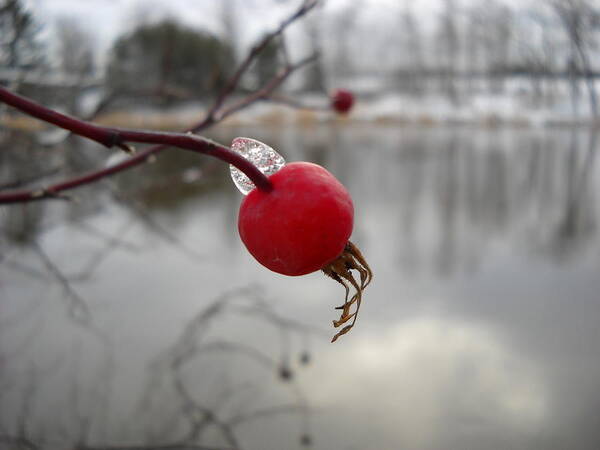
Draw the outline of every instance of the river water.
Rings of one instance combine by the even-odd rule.
[[[499,129],[382,127],[344,126],[221,129],[212,136],[224,143],[239,135],[260,139],[278,150],[288,161],[309,160],[325,166],[347,186],[355,201],[355,226],[352,240],[360,247],[374,271],[374,282],[366,290],[359,320],[352,331],[332,345],[334,309],[343,299],[343,288],[321,274],[290,278],[269,272],[252,259],[237,236],[236,219],[240,198],[224,164],[174,151],[161,154],[155,163],[75,193],[79,201],[5,207],[0,210],[3,234],[0,288],[0,435],[25,438],[51,449],[84,442],[88,447],[151,446],[197,443],[217,448],[292,449],[308,445],[320,449],[597,449],[600,442],[600,240],[598,233],[600,179],[594,134],[584,129]],[[100,165],[110,156],[105,150],[71,141],[67,161],[53,153],[49,157],[72,170]]]

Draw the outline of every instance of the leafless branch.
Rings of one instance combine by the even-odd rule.
[[[248,175],[258,188],[269,191],[271,186],[267,178],[255,167],[244,158],[224,147],[197,136],[184,133],[161,133],[138,130],[131,130],[102,127],[51,110],[14,94],[0,86],[0,100],[40,119],[59,126],[109,147],[117,146],[126,151],[131,151],[130,142],[159,144],[144,150],[116,165],[98,170],[39,189],[0,193],[0,203],[17,203],[63,197],[61,192],[81,186],[132,168],[144,163],[153,155],[164,150],[170,146],[207,154],[216,157],[232,164]],[[312,56],[295,64],[287,63],[285,67],[262,88],[231,105],[226,107],[226,101],[238,86],[240,81],[260,52],[283,33],[288,26],[303,16],[316,6],[318,0],[304,0],[296,11],[281,23],[279,27],[267,35],[252,48],[229,81],[217,96],[204,119],[188,130],[189,133],[196,133],[251,105],[257,101],[265,99],[287,79],[291,73],[314,60],[317,56]]]
[[[242,77],[248,70],[258,55],[275,39],[282,34],[288,26],[306,14],[317,5],[318,0],[304,0],[298,9],[282,22],[278,28],[267,34],[256,44],[252,48],[240,65],[225,87],[217,97],[213,106],[209,111],[204,122],[211,123],[218,122],[228,115],[223,116],[223,113],[219,114],[220,118],[217,118],[217,113],[223,106],[228,96],[233,93],[238,86]],[[281,84],[283,80],[276,85]]]
[[[265,86],[257,91],[248,95],[236,103],[222,110],[216,117],[220,121],[233,114],[236,113],[254,103],[261,100],[268,100],[271,94],[296,70],[315,61],[319,56],[315,54],[305,58],[296,63],[283,68],[280,72],[267,82]]]

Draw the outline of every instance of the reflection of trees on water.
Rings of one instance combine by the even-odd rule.
[[[258,138],[281,150],[290,161],[304,159],[319,162],[334,172],[351,189],[357,208],[356,240],[375,240],[389,252],[395,252],[402,270],[446,276],[475,269],[493,252],[516,251],[558,261],[581,256],[596,238],[597,203],[593,186],[599,182],[595,162],[596,135],[580,130],[555,130],[551,131],[334,127],[326,129],[261,131]],[[0,314],[0,426],[0,445],[28,447],[56,445],[57,432],[69,445],[91,448],[99,443],[127,442],[133,436],[142,436],[149,447],[159,442],[191,449],[214,438],[229,449],[243,447],[244,426],[291,413],[305,415],[305,402],[290,383],[274,383],[277,376],[283,381],[290,377],[290,350],[287,337],[275,339],[285,348],[246,347],[243,334],[206,338],[202,332],[219,323],[229,331],[236,322],[202,321],[210,311],[242,311],[241,329],[250,316],[274,317],[259,299],[219,300],[192,318],[173,345],[156,359],[146,385],[138,373],[113,382],[143,391],[144,403],[127,422],[119,426],[106,417],[117,414],[107,402],[114,377],[121,376],[109,357],[97,357],[116,350],[98,342],[96,323],[67,321],[62,329],[55,324],[65,319],[64,310],[44,297],[25,304],[15,314]],[[88,301],[84,282],[94,282],[94,272],[117,250],[143,257],[144,246],[127,232],[139,225],[151,233],[153,243],[158,239],[196,261],[177,231],[190,217],[187,206],[207,210],[208,197],[218,195],[219,207],[228,210],[223,227],[231,240],[239,197],[229,183],[227,170],[205,158],[176,153],[162,155],[157,163],[74,193],[81,201],[72,204],[60,201],[1,208],[0,222],[4,239],[0,259],[2,273],[31,283],[63,289],[67,308]],[[98,166],[109,156],[106,152],[68,140],[69,151],[55,151],[50,167],[37,166],[37,143],[18,143],[19,152],[0,151],[0,184],[26,183]],[[66,222],[69,233],[82,232],[96,243],[75,273],[64,268],[67,263],[45,250],[44,233]],[[117,219],[108,229],[96,226],[100,210],[114,212]],[[61,355],[39,355],[45,341],[64,350]],[[233,135],[254,135],[247,130],[218,137],[224,143]],[[256,362],[256,372],[245,362],[235,362],[231,356]],[[229,374],[255,376],[253,380],[230,379]],[[284,330],[297,328],[279,317]],[[61,414],[47,415],[48,405]],[[261,403],[261,397],[282,402]],[[192,164],[197,172],[187,172]],[[135,359],[134,351],[125,356]]]
[[[593,131],[587,138],[587,142],[578,134],[572,133],[570,146],[563,169],[564,173],[565,192],[561,201],[562,208],[558,213],[554,223],[542,245],[547,250],[558,258],[568,257],[577,252],[596,231],[596,207],[595,197],[592,192],[590,184],[592,180],[590,174],[594,168],[597,138],[597,134]]]
[[[470,150],[455,139],[450,139],[446,151],[438,155],[439,163],[446,170],[439,177],[438,216],[439,242],[437,260],[441,267],[448,269],[453,261],[458,267],[469,257],[475,259],[484,257],[487,249],[497,244],[523,248],[536,254],[559,259],[576,253],[594,235],[595,213],[594,197],[589,193],[590,175],[593,169],[594,133],[587,137],[573,131],[564,135],[531,136],[507,141],[493,137],[481,148]],[[590,143],[582,144],[587,138]]]
[[[256,289],[235,290],[219,298],[191,320],[177,343],[158,360],[158,366],[148,375],[157,382],[142,393],[150,402],[128,417],[122,411],[148,374],[135,378],[125,372],[139,364],[135,351],[123,353],[104,325],[100,327],[89,293],[99,265],[116,252],[140,254],[149,247],[131,236],[130,230],[142,227],[152,236],[185,255],[192,263],[207,263],[178,236],[177,229],[186,203],[208,195],[226,179],[212,168],[224,169],[209,159],[175,152],[144,168],[75,192],[76,203],[61,200],[3,207],[0,216],[2,239],[0,262],[7,281],[21,280],[23,295],[7,295],[0,321],[0,448],[192,448],[245,449],[245,433],[269,423],[286,423],[287,430],[297,430],[287,441],[309,444],[307,401],[293,378],[297,367],[308,364],[308,353],[302,353],[297,364],[292,358],[292,346],[304,345],[310,330],[276,314]],[[34,154],[39,147],[32,139],[29,146],[19,145],[0,153],[2,159],[0,184],[12,187],[47,181],[44,167],[38,167]],[[107,152],[82,145],[78,140],[66,140],[66,149],[51,159],[58,169],[51,176],[62,177],[103,165]],[[223,337],[211,332],[222,326],[229,331],[231,316],[241,316],[241,326],[258,320],[261,329],[273,328],[280,348],[257,348],[243,343],[242,332]],[[64,256],[46,250],[47,235],[62,227],[72,238]],[[49,294],[27,299],[30,285],[45,287]],[[110,229],[95,225],[95,218],[114,215]],[[60,288],[64,306],[57,306],[53,288]],[[66,270],[72,252],[79,263]],[[160,212],[169,213],[168,222],[159,216]],[[86,239],[93,247],[81,245]]]
[[[91,323],[66,321],[58,331],[40,327],[39,309],[48,310],[46,304],[6,318],[0,322],[0,399],[0,448],[144,449],[247,449],[244,437],[255,427],[270,427],[269,423],[285,424],[287,431],[294,433],[286,440],[294,447],[294,440],[304,446],[310,444],[308,405],[304,393],[294,379],[295,373],[310,362],[307,350],[299,354],[298,362],[292,361],[291,344],[306,346],[311,329],[276,313],[260,288],[250,286],[225,292],[189,319],[170,345],[157,356],[144,372],[134,375],[130,373],[138,358],[134,353],[124,352],[114,338]],[[258,346],[239,339],[249,328],[223,334],[219,329],[236,330],[231,326],[246,322],[280,334],[279,351],[272,351],[272,345]]]
[[[385,233],[387,240],[398,246],[399,260],[404,270],[411,272],[433,272],[444,275],[471,270],[479,265],[488,253],[507,247],[555,260],[577,256],[595,236],[596,211],[595,200],[591,186],[594,181],[595,134],[581,129],[550,131],[445,129],[420,130],[402,129],[385,132],[356,131],[342,140],[341,150],[347,152],[351,142],[360,144],[344,164],[354,193],[356,202],[373,208],[371,214],[380,215],[383,221],[393,221],[398,233],[392,236]],[[362,152],[371,141],[370,157],[365,161]]]
[[[357,210],[357,227],[354,234],[364,238],[360,223],[394,222],[381,237],[397,249],[399,261],[404,270],[411,272],[433,272],[444,275],[473,270],[482,262],[488,252],[506,246],[554,260],[577,256],[595,236],[596,207],[590,184],[594,182],[596,134],[584,129],[540,130],[451,128],[416,129],[412,128],[333,127],[328,133],[295,131],[284,140],[280,137],[270,140],[275,148],[301,150],[300,159],[317,160],[333,171],[352,192]]]
[[[182,152],[171,152],[152,163],[113,179],[107,179],[68,194],[69,201],[61,200],[0,207],[0,242],[4,241],[7,248],[19,243],[26,246],[33,243],[35,238],[65,223],[88,235],[100,237],[99,255],[92,255],[91,260],[96,260],[111,247],[125,248],[118,239],[124,228],[130,228],[132,221],[150,231],[159,239],[173,244],[183,252],[192,254],[167,227],[155,217],[155,213],[165,212],[170,225],[181,223],[183,210],[186,204],[210,193],[223,184],[222,165],[211,158],[203,158]],[[43,186],[54,179],[59,179],[101,167],[115,153],[76,138],[63,141],[58,148],[41,148],[34,136],[15,132],[0,155],[0,188],[13,189],[35,185]],[[94,216],[117,206],[124,210],[132,218],[125,222],[113,236],[93,228]],[[51,171],[46,165],[50,161]]]
[[[410,271],[431,270],[440,274],[473,269],[491,248],[500,245],[513,245],[556,260],[575,256],[595,234],[596,213],[593,193],[589,186],[594,177],[595,134],[580,129],[543,131],[448,129],[334,128],[328,131],[322,129],[261,131],[260,137],[282,151],[290,160],[307,159],[326,165],[350,188],[359,207],[378,203],[388,217],[396,215],[398,234],[393,237],[403,267]],[[63,211],[68,221],[76,223],[115,202],[130,210],[130,214],[165,241],[178,241],[149,212],[164,211],[171,227],[185,219],[185,205],[227,183],[227,174],[213,160],[179,152],[162,156],[158,162],[99,184],[96,189],[79,190],[74,195],[83,199]],[[49,167],[39,167],[36,162],[36,143],[17,133],[11,139],[19,145],[9,146],[1,155],[1,183],[5,185],[45,178],[50,168],[58,176],[99,166],[107,157],[107,153],[83,146],[77,141],[66,141],[67,151],[56,151]],[[30,204],[3,209],[0,219],[3,234],[9,241],[25,243],[48,227],[47,204]],[[230,135],[218,137],[226,141]]]

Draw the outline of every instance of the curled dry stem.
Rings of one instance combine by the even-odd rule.
[[[322,269],[325,274],[339,283],[346,289],[344,304],[336,308],[342,311],[339,319],[333,321],[333,326],[337,328],[351,320],[350,324],[345,326],[333,337],[331,342],[335,342],[339,337],[347,333],[355,324],[362,300],[362,294],[364,290],[371,282],[373,274],[368,264],[360,251],[352,242],[348,241],[341,255]],[[352,273],[352,270],[358,271],[360,282],[358,282]],[[349,300],[350,288],[354,288],[355,292]],[[354,304],[357,306],[351,314],[351,309]]]

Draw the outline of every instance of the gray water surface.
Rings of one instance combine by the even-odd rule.
[[[269,272],[252,259],[237,236],[236,217],[241,196],[230,181],[226,165],[177,152],[161,155],[157,163],[77,193],[81,200],[75,205],[57,202],[0,209],[4,237],[0,270],[0,436],[22,436],[46,448],[148,446],[185,442],[220,448],[291,449],[310,444],[317,449],[597,449],[600,443],[600,240],[597,233],[600,184],[595,136],[585,130],[483,130],[464,128],[357,127],[223,129],[213,137],[225,143],[239,135],[263,140],[291,161],[308,160],[324,165],[346,185],[355,200],[355,227],[352,239],[362,250],[375,274],[354,330],[330,345],[337,305],[343,301],[343,288],[319,274],[290,278]],[[71,154],[90,157],[82,166],[101,164],[108,152],[71,143]]]

